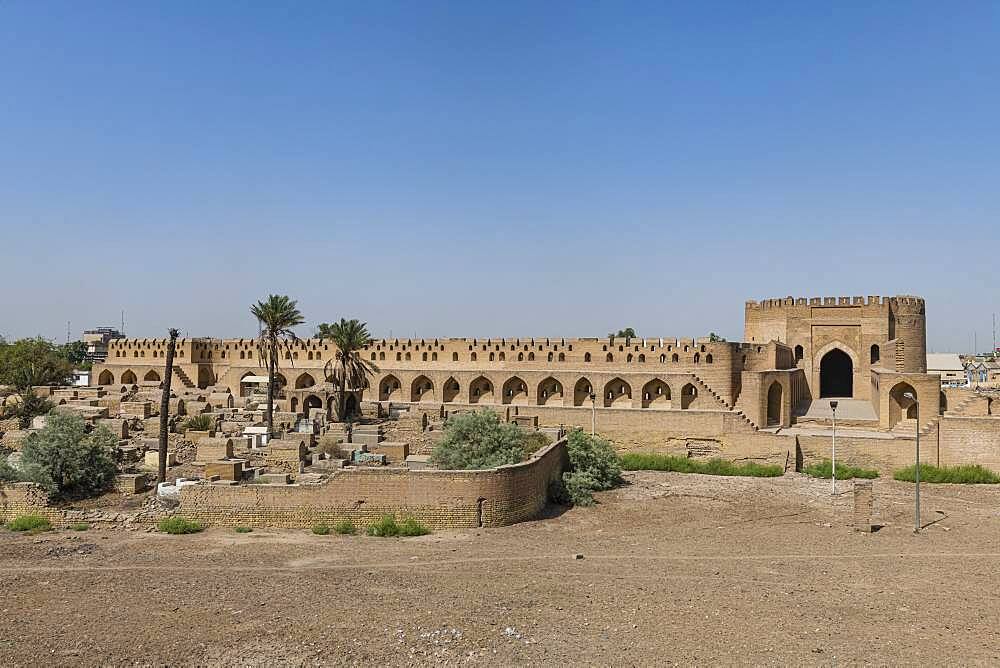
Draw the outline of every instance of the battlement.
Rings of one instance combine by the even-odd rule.
[[[758,310],[765,310],[783,308],[827,306],[870,306],[885,307],[898,300],[918,300],[923,303],[922,298],[910,296],[884,297],[877,295],[861,296],[791,297],[758,300],[746,300],[745,305],[745,311]]]

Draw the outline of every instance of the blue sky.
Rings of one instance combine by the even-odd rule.
[[[1000,209],[1000,6],[996,3],[431,3],[61,2],[0,0],[0,334],[65,337],[65,330],[117,323],[124,308],[130,335],[161,336],[169,325],[195,335],[242,336],[257,331],[247,306],[270,291],[297,297],[310,325],[344,316],[366,319],[376,334],[402,336],[590,336],[631,325],[647,336],[742,335],[743,301],[752,297],[915,293],[928,298],[928,346],[942,351],[989,347],[992,311],[1000,309],[996,258]]]

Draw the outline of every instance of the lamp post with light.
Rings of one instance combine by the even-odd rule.
[[[915,456],[916,460],[915,471],[915,506],[914,529],[915,533],[920,531],[920,422],[919,417],[920,413],[919,402],[914,392],[904,392],[903,397],[910,400],[915,407],[916,411],[916,426],[915,431],[916,439]]]
[[[838,406],[838,401],[832,399],[829,404],[831,408],[833,419],[832,455],[831,464],[832,473],[831,488],[831,495],[836,496],[836,410]]]

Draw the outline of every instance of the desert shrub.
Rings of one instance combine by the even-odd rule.
[[[333,528],[336,533],[342,535],[353,535],[357,533],[357,529],[353,522],[349,520],[342,520],[334,524]]]
[[[7,528],[12,531],[20,532],[35,531],[47,531],[51,529],[51,524],[49,520],[43,516],[32,514],[18,516],[7,524]]]
[[[437,468],[450,470],[483,469],[522,462],[525,458],[525,433],[514,424],[502,423],[498,414],[488,410],[457,414],[450,418],[444,430],[444,436],[432,452],[430,463]]]
[[[199,414],[188,418],[180,425],[180,429],[183,433],[189,430],[200,431],[210,431],[215,428],[216,422],[213,416],[206,414]]]
[[[1000,475],[979,465],[964,465],[939,467],[927,464],[920,464],[920,482],[937,483],[980,484],[1000,484]],[[915,465],[894,471],[893,478],[898,481],[915,482]]]
[[[0,452],[0,483],[5,482],[15,482],[21,479],[20,472],[9,464],[6,454]]]
[[[196,533],[202,531],[204,527],[201,523],[184,518],[180,516],[172,516],[161,520],[158,525],[158,530],[161,532],[176,535]]]
[[[74,531],[86,531],[90,528],[89,524],[80,522],[82,523],[74,523],[69,526],[70,529]]]
[[[393,515],[385,515],[379,520],[369,525],[366,532],[368,536],[385,537],[394,537],[399,535],[400,528]]]
[[[866,469],[838,463],[836,469],[837,478],[844,480],[855,478],[866,479],[872,479],[880,477],[878,471],[873,469]],[[803,468],[802,471],[806,474],[812,477],[828,479],[832,478],[833,474],[833,467],[831,459],[824,459],[821,463],[812,464]]]
[[[732,476],[769,477],[781,477],[784,473],[784,468],[778,465],[763,465],[752,462],[737,463],[722,459],[698,460],[686,457],[653,453],[625,453],[620,458],[622,469],[632,471],[641,470],[670,471],[674,472]]]
[[[552,444],[552,439],[546,434],[539,431],[528,433],[525,437],[524,445],[526,454],[529,456],[541,449]]]
[[[101,493],[110,487],[116,474],[116,467],[113,454],[118,441],[108,429],[100,426],[88,434],[83,420],[78,416],[57,414],[49,415],[46,427],[28,436],[24,443],[20,465],[20,479],[37,483],[54,496],[62,498],[80,498]]]
[[[432,533],[428,527],[412,517],[406,517],[399,524],[399,535],[403,537],[420,536]]]
[[[317,524],[312,527],[312,533],[316,535],[328,535],[331,530],[329,526],[325,524]]]
[[[244,533],[250,533],[254,530],[250,527],[242,526],[238,526],[234,529],[236,533],[246,534]]]
[[[588,506],[594,503],[593,492],[611,489],[621,483],[621,470],[618,459],[610,442],[595,436],[590,435],[579,429],[575,429],[567,436],[567,446],[570,468],[562,477],[561,485],[556,485],[554,489],[550,487],[549,496],[561,498],[575,505]]]

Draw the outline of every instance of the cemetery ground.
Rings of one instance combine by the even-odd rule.
[[[913,485],[884,479],[875,482],[876,510],[885,527],[872,535],[854,531],[851,482],[840,483],[845,494],[832,501],[828,481],[792,474],[779,478],[738,478],[646,472],[626,475],[630,484],[599,496],[599,506],[553,512],[549,518],[502,528],[444,532],[416,538],[392,539],[260,529],[242,534],[221,527],[183,536],[113,530],[55,531],[29,536],[0,531],[0,665],[444,665],[887,664],[998,664],[1000,656],[1000,494],[998,486],[924,485],[922,534],[912,534]]]

